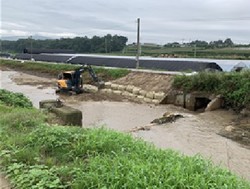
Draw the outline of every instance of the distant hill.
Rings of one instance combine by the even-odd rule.
[[[1,40],[16,41],[19,39],[26,39],[30,36],[7,36],[5,37],[1,37]],[[32,39],[39,40],[51,39],[51,38],[43,36],[38,35],[34,35],[33,37],[32,35]]]

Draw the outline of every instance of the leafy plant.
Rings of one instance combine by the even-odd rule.
[[[21,93],[13,93],[3,89],[0,89],[0,102],[1,102],[9,106],[20,107],[31,108],[32,106],[32,105],[31,101],[27,98]]]

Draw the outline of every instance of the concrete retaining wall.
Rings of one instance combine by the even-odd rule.
[[[46,109],[51,112],[53,113],[64,122],[65,125],[71,125],[78,126],[82,126],[82,113],[80,110],[64,105],[59,101],[53,100],[45,100],[39,102],[39,107],[42,109]]]
[[[115,84],[110,82],[106,82],[105,85],[105,89],[102,89],[101,92],[106,93],[113,93],[118,95],[122,95],[137,101],[142,102],[154,104],[160,104],[163,98],[164,99],[166,95],[164,92],[146,91],[138,87],[136,87],[132,85],[123,85]]]
[[[224,103],[224,101],[222,97],[221,96],[217,96],[213,94],[205,92],[197,92],[187,93],[187,94],[182,91],[173,91],[167,95],[166,96],[162,101],[163,103],[163,100],[165,104],[173,104],[177,106],[181,106],[192,111],[195,111],[199,109],[203,109],[207,111],[210,111],[218,109],[222,107]]]

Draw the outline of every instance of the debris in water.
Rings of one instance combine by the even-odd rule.
[[[150,123],[160,124],[169,123],[175,122],[177,119],[185,117],[183,115],[179,114],[165,113],[162,117],[155,119]]]
[[[133,128],[130,130],[128,131],[131,132],[144,131],[148,131],[152,128],[151,127],[162,124],[167,123],[171,123],[175,121],[180,118],[183,118],[184,116],[180,114],[164,113],[164,115],[160,118],[155,119],[148,125],[144,126],[140,126]]]

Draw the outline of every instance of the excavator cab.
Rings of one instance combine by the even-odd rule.
[[[104,82],[99,79],[90,65],[85,65],[73,71],[66,71],[59,74],[57,83],[58,87],[59,88],[55,91],[58,92],[74,92],[77,94],[82,93],[83,91],[82,86],[83,88],[83,83],[82,74],[83,72],[88,71],[93,80],[97,83],[98,88],[102,88],[104,86]]]

